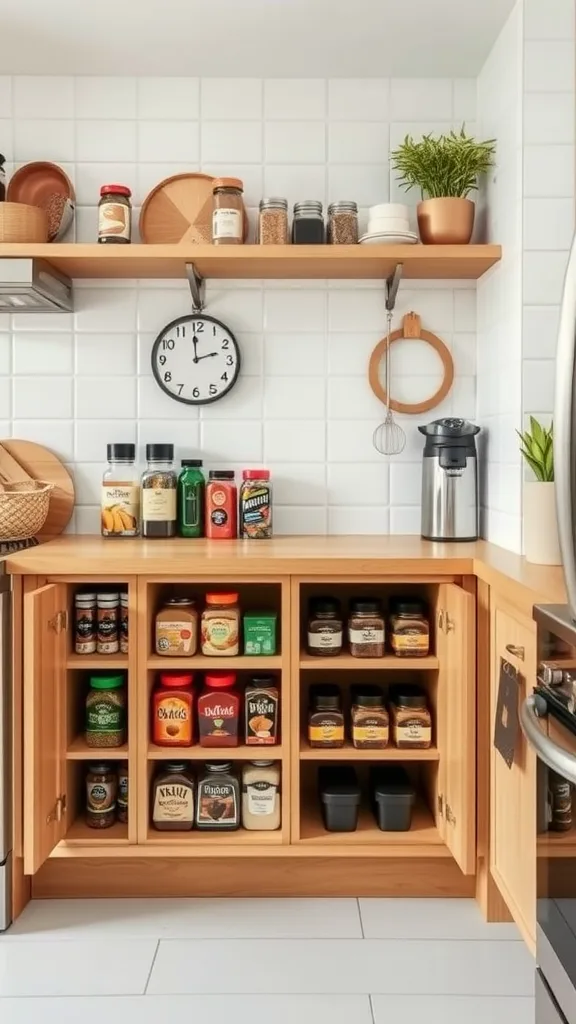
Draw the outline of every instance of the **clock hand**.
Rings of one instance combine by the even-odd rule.
[[[218,352],[214,352],[198,357],[195,361],[197,362],[203,359],[213,357],[218,355]]]
[[[192,342],[193,342],[194,350],[194,354],[193,361],[195,364],[198,363],[199,359],[197,355],[197,347],[198,343],[197,339],[195,335],[193,335]]]

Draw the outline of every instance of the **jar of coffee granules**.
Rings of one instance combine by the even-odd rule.
[[[131,218],[132,214],[131,197],[131,189],[124,185],[110,184],[101,186],[98,208],[98,242],[105,244],[128,244],[131,240]]]
[[[341,748],[344,744],[345,735],[341,693],[338,686],[330,684],[319,684],[311,687],[308,720],[308,735],[309,743],[312,748]]]
[[[176,536],[177,522],[177,475],[174,468],[174,445],[167,444],[147,444],[146,449],[147,468],[142,477],[142,536],[146,538],[166,538]]]
[[[267,198],[261,200],[259,206],[258,243],[264,245],[283,245],[289,242],[288,224],[288,204],[285,198]]]
[[[331,204],[328,208],[328,243],[333,244],[358,244],[358,208],[356,203],[352,201],[339,201]]]
[[[323,215],[323,206],[320,201],[307,200],[295,203],[292,230],[292,244],[325,244],[325,227]]]
[[[385,652],[385,624],[380,602],[370,598],[352,600],[348,626],[348,635],[351,655],[360,658],[370,658],[383,657]]]
[[[316,597],[311,600],[307,628],[307,649],[309,654],[313,656],[328,657],[338,656],[342,651],[343,643],[343,624],[339,601],[331,597]]]
[[[118,778],[114,769],[108,764],[97,763],[89,765],[86,777],[86,823],[89,828],[104,829],[113,826],[116,820],[116,806]]]
[[[384,749],[388,746],[389,738],[389,717],[385,705],[383,692],[379,686],[360,684],[352,687],[351,728],[352,742],[354,747],[358,749]]]
[[[393,741],[397,748],[412,749],[429,749],[432,742],[432,717],[428,705],[426,692],[417,685],[409,684],[399,684],[390,687],[389,691]]]
[[[390,645],[395,655],[399,657],[426,657],[429,652],[429,625],[424,602],[417,599],[407,598],[393,598],[390,604],[390,617],[389,621],[390,635]]]
[[[215,178],[213,182],[213,205],[212,236],[213,244],[217,245],[226,244],[242,244],[244,236],[243,182],[236,178]]]

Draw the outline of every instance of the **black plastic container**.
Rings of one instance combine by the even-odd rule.
[[[371,795],[375,817],[379,828],[383,831],[408,831],[411,826],[412,809],[415,799],[415,789],[404,769],[399,767],[379,767],[372,770],[370,778]]]
[[[354,768],[350,766],[320,767],[318,777],[320,798],[324,823],[326,830],[332,832],[351,832],[356,830],[357,826],[360,801],[360,788]]]

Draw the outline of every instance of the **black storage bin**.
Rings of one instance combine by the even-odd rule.
[[[404,769],[399,767],[380,767],[372,770],[370,781],[373,808],[378,827],[383,831],[408,831],[411,826],[412,809],[415,799],[415,789]]]
[[[352,832],[357,828],[360,799],[360,788],[354,768],[350,766],[320,767],[318,777],[320,798],[324,823],[326,830],[332,832]]]

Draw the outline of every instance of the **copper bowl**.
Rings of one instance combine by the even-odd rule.
[[[8,201],[39,207],[45,211],[48,218],[48,241],[59,241],[67,232],[72,222],[74,215],[75,191],[72,183],[63,169],[56,164],[48,162],[33,162],[23,166],[14,173],[9,182],[6,197]]]

